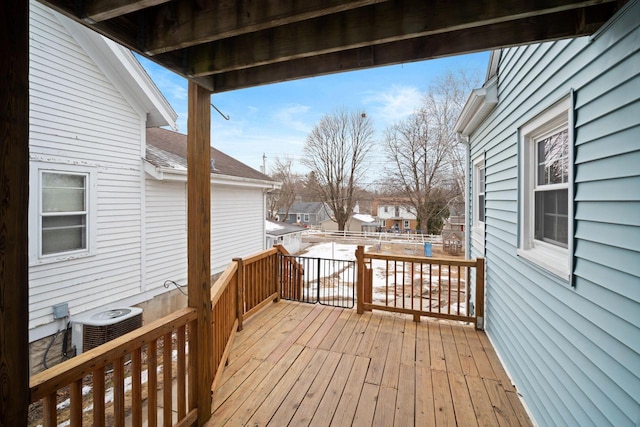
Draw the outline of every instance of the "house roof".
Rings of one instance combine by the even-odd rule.
[[[294,202],[288,210],[289,214],[306,213],[317,213],[323,208],[324,204],[321,202]],[[285,213],[285,209],[280,209],[279,213]]]
[[[149,128],[146,133],[147,139],[145,160],[152,165],[158,168],[184,174],[187,168],[187,136],[183,134],[169,130],[160,128]],[[276,184],[275,180],[216,149],[211,147],[210,152],[213,163],[211,173],[217,175],[242,178],[267,182]]]
[[[265,224],[266,234],[273,236],[278,236],[296,233],[300,233],[306,230],[304,227],[296,225],[270,221],[265,219]]]

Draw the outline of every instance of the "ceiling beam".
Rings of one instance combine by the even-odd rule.
[[[615,4],[603,4],[592,8],[589,12],[578,10],[571,10],[549,15],[544,15],[461,30],[336,52],[213,75],[213,86],[216,92],[221,92],[276,82],[385,65],[389,65],[448,56],[522,44],[590,34],[604,23],[606,17],[612,15]]]
[[[427,2],[423,0],[396,0],[289,24],[187,48],[181,53],[189,67],[187,73],[194,76],[201,76],[296,59],[366,46],[447,32],[542,15],[558,13],[576,8],[577,4],[571,0],[545,0],[535,3],[535,8],[531,3],[518,0],[505,0],[498,2],[491,0],[471,1],[464,5],[450,2]],[[592,0],[579,4],[601,4],[601,0]]]
[[[144,48],[146,53],[152,55],[226,38],[332,14],[382,2],[387,0],[309,0],[303,1],[281,0],[260,1],[242,0],[237,2],[208,0],[196,2],[192,0],[177,0],[150,11],[143,16],[146,30]]]
[[[148,8],[168,2],[169,0],[88,0],[81,2],[82,11],[89,22],[99,22]]]

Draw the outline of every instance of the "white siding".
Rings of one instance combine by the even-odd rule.
[[[52,322],[52,305],[68,301],[71,315],[117,301],[140,291],[141,220],[140,149],[143,142],[144,121],[142,117],[133,109],[61,24],[51,11],[38,3],[32,2],[30,24],[30,153],[33,160],[50,163],[54,169],[56,163],[92,166],[97,170],[97,215],[95,224],[90,224],[97,234],[97,247],[93,256],[50,263],[32,263],[30,271],[29,329]],[[32,189],[31,200],[32,204],[37,196]]]
[[[539,425],[632,426],[640,422],[640,223],[640,89],[640,4],[636,3],[621,19],[595,40],[583,38],[503,50],[499,66],[499,105],[471,137],[471,159],[486,152],[486,248],[474,244],[470,253],[475,256],[486,250],[487,266],[487,331]],[[569,92],[575,90],[575,138],[574,263],[575,287],[516,255],[519,233],[518,178],[518,129]]]
[[[146,235],[146,290],[161,290],[166,280],[172,280],[182,285],[186,284],[187,274],[187,267],[186,182],[163,182],[147,177],[146,182],[146,221],[145,225]]]
[[[161,289],[165,280],[169,279],[181,284],[187,284],[186,184],[182,182],[161,182],[148,177],[146,187],[146,268],[146,290]],[[212,188],[211,203],[211,271],[212,275],[222,272],[234,258],[249,256],[264,249],[265,242],[263,193],[261,188],[254,188],[214,184]]]
[[[265,209],[263,199],[263,192],[261,188],[239,187],[213,185],[211,201],[212,206],[211,213],[212,228],[211,241],[211,264],[212,274],[223,271],[232,259],[238,257],[245,257],[256,253],[264,249],[265,243]]]

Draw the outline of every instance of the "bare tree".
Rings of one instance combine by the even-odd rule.
[[[428,112],[439,141],[446,141],[449,146],[449,152],[447,158],[447,165],[450,169],[450,178],[457,188],[458,195],[462,196],[464,185],[466,152],[464,145],[460,143],[454,129],[458,119],[470,92],[480,83],[479,71],[459,69],[455,71],[450,70],[435,79],[430,86],[429,90],[423,99],[424,107]]]
[[[299,178],[296,174],[292,172],[292,168],[293,160],[288,158],[282,159],[276,157],[274,164],[271,168],[271,177],[276,180],[281,182],[281,189],[268,193],[267,200],[268,219],[274,219],[278,212],[282,210],[284,214],[280,221],[285,222],[290,209],[296,198],[296,191],[295,186]]]
[[[426,232],[433,231],[428,229],[429,221],[432,216],[438,212],[440,203],[435,203],[443,195],[438,189],[444,185],[446,175],[444,171],[446,165],[449,147],[439,140],[428,112],[423,109],[413,114],[404,120],[387,129],[385,133],[385,150],[389,164],[385,170],[387,181],[391,186],[407,200],[407,207],[412,208],[416,215],[418,223],[418,228]]]
[[[442,218],[448,216],[447,203],[463,193],[464,185],[464,176],[465,154],[464,148],[458,142],[454,129],[455,124],[474,81],[465,71],[455,73],[449,71],[435,81],[424,98],[422,108],[404,120],[388,128],[385,133],[385,151],[389,164],[385,171],[387,183],[407,200],[407,206],[415,211],[420,229],[432,233],[439,233],[442,223]]]
[[[317,183],[317,189],[323,202],[327,203],[333,212],[334,217],[338,225],[339,230],[343,230],[352,213],[355,203],[354,191],[360,182],[365,171],[365,159],[367,154],[373,146],[373,126],[370,120],[363,111],[357,111],[349,112],[342,110],[331,114],[325,115],[309,134],[305,142],[303,164],[310,168]]]

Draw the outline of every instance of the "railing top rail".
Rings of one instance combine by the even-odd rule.
[[[469,267],[475,267],[477,264],[477,259],[467,260],[449,259],[443,258],[421,257],[417,256],[395,255],[372,253],[368,252],[364,254],[364,258],[384,260],[408,262],[427,264],[456,266]]]
[[[135,330],[98,347],[90,350],[35,375],[30,378],[30,396],[31,402],[37,401],[55,392],[59,389],[87,375],[96,369],[104,366],[142,346],[180,327],[197,318],[197,314],[195,308],[184,308]]]
[[[256,262],[262,259],[267,258],[277,253],[279,249],[275,248],[272,248],[261,252],[242,259],[243,263],[245,265]]]
[[[221,296],[233,278],[238,269],[238,264],[236,261],[232,261],[220,276],[215,282],[211,288],[211,297],[212,307],[214,307]]]

